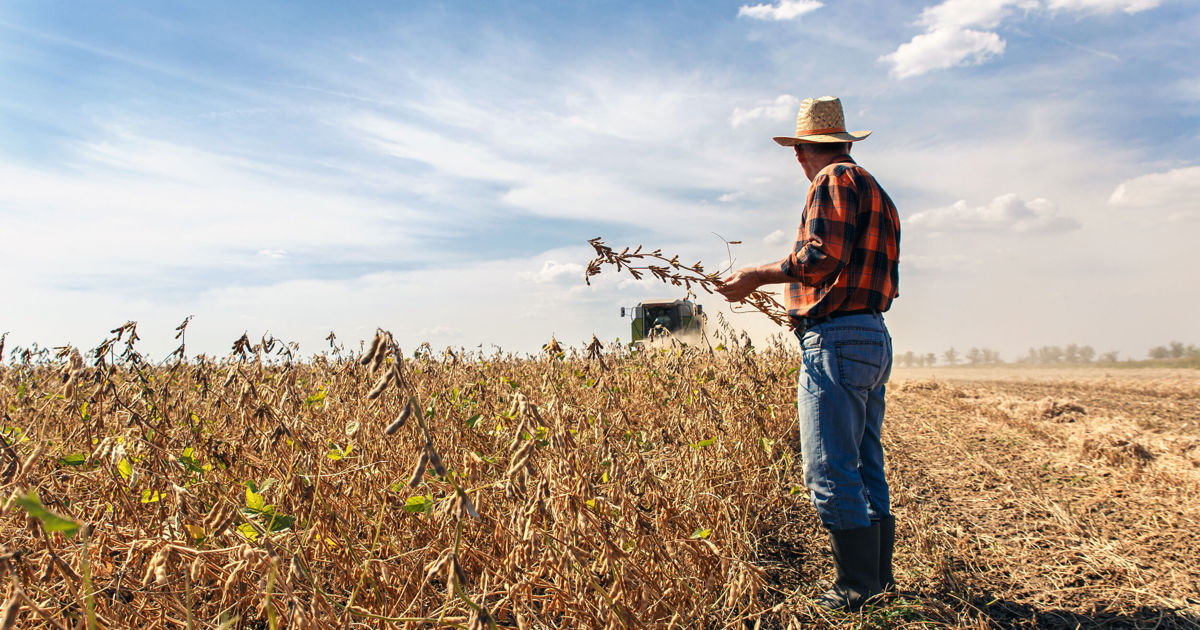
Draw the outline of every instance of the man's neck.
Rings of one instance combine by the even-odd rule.
[[[844,153],[816,159],[806,164],[805,173],[810,182],[824,169],[831,164],[839,162],[853,161],[848,153]]]

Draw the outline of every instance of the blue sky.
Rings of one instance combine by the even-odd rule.
[[[726,247],[712,232],[745,243],[735,249],[738,266],[779,258],[789,249],[807,184],[798,166],[770,137],[791,131],[800,99],[831,94],[842,97],[849,126],[876,132],[853,151],[898,202],[904,227],[901,295],[888,319],[899,351],[989,345],[1012,359],[1030,345],[1080,343],[1137,356],[1170,339],[1199,343],[1200,282],[1188,256],[1200,232],[1200,5],[1186,0],[959,0],[911,2],[785,0],[773,2],[583,3],[203,3],[5,2],[0,12],[0,262],[9,271],[0,324],[12,343],[92,345],[127,318],[141,322],[147,350],[168,353],[174,324],[194,313],[193,349],[221,354],[242,331],[272,333],[318,352],[328,331],[354,342],[382,325],[406,342],[535,350],[552,333],[568,343],[629,336],[616,307],[673,292],[613,275],[583,286],[588,238],[656,247],[723,267]],[[760,316],[733,314],[708,297],[705,305],[761,338],[774,330]]]

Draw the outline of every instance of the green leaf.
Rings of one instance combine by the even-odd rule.
[[[256,492],[249,487],[246,488],[245,499],[246,507],[252,510],[262,512],[266,506],[264,497],[260,493]]]
[[[698,449],[710,446],[715,443],[717,437],[713,437],[704,439],[695,444],[692,444],[691,446]]]
[[[712,529],[698,529],[690,535],[690,539],[707,539],[711,535]]]
[[[789,494],[792,495],[800,494],[803,490],[804,489],[799,486],[792,486],[789,491]]]
[[[160,492],[147,489],[142,491],[140,502],[144,504],[147,503],[159,502],[163,496]]]
[[[7,444],[12,445],[26,440],[23,429],[16,426],[4,426],[0,428],[0,438],[4,439]]]
[[[294,525],[295,521],[295,517],[286,515],[273,514],[267,527],[269,531],[276,532],[291,529]]]
[[[118,470],[124,479],[128,480],[132,478],[133,472],[132,466],[127,458],[122,458],[118,464]]]
[[[25,384],[21,383],[18,388],[17,393],[17,399],[20,400],[26,396],[27,392],[27,388]]]
[[[211,464],[202,465],[196,458],[195,450],[191,447],[186,447],[179,458],[179,462],[190,472],[201,473],[212,469]]]
[[[67,466],[81,466],[86,463],[87,457],[84,453],[73,453],[59,459],[59,464]]]
[[[305,406],[312,406],[322,404],[327,394],[323,386],[316,393],[305,400]]]
[[[44,507],[35,493],[31,492],[26,495],[17,497],[15,502],[29,514],[41,521],[43,529],[47,532],[61,532],[69,538],[74,536],[80,527],[79,523],[71,519],[59,515]]]
[[[349,456],[353,450],[353,445],[347,445],[344,449],[340,447],[334,446],[327,452],[327,458],[331,460],[337,461]]]
[[[481,414],[475,414],[469,418],[464,422],[468,428],[473,428],[481,417]]]
[[[258,532],[250,523],[243,523],[237,526],[237,530],[243,537],[251,541],[256,540],[259,536]]]
[[[785,376],[790,376],[796,373],[799,369],[798,367],[791,367],[785,374]]]
[[[403,507],[404,511],[411,513],[420,513],[429,511],[432,507],[432,500],[426,496],[420,495],[409,497]]]

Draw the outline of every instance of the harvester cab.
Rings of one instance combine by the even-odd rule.
[[[702,306],[687,300],[646,300],[629,309],[621,307],[621,317],[631,316],[631,339],[636,343],[661,336],[702,335],[706,319]]]

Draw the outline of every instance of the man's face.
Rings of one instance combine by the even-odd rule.
[[[794,150],[798,161],[801,165],[806,177],[811,181],[819,169],[815,161],[814,154],[807,152],[802,144],[794,145]]]

